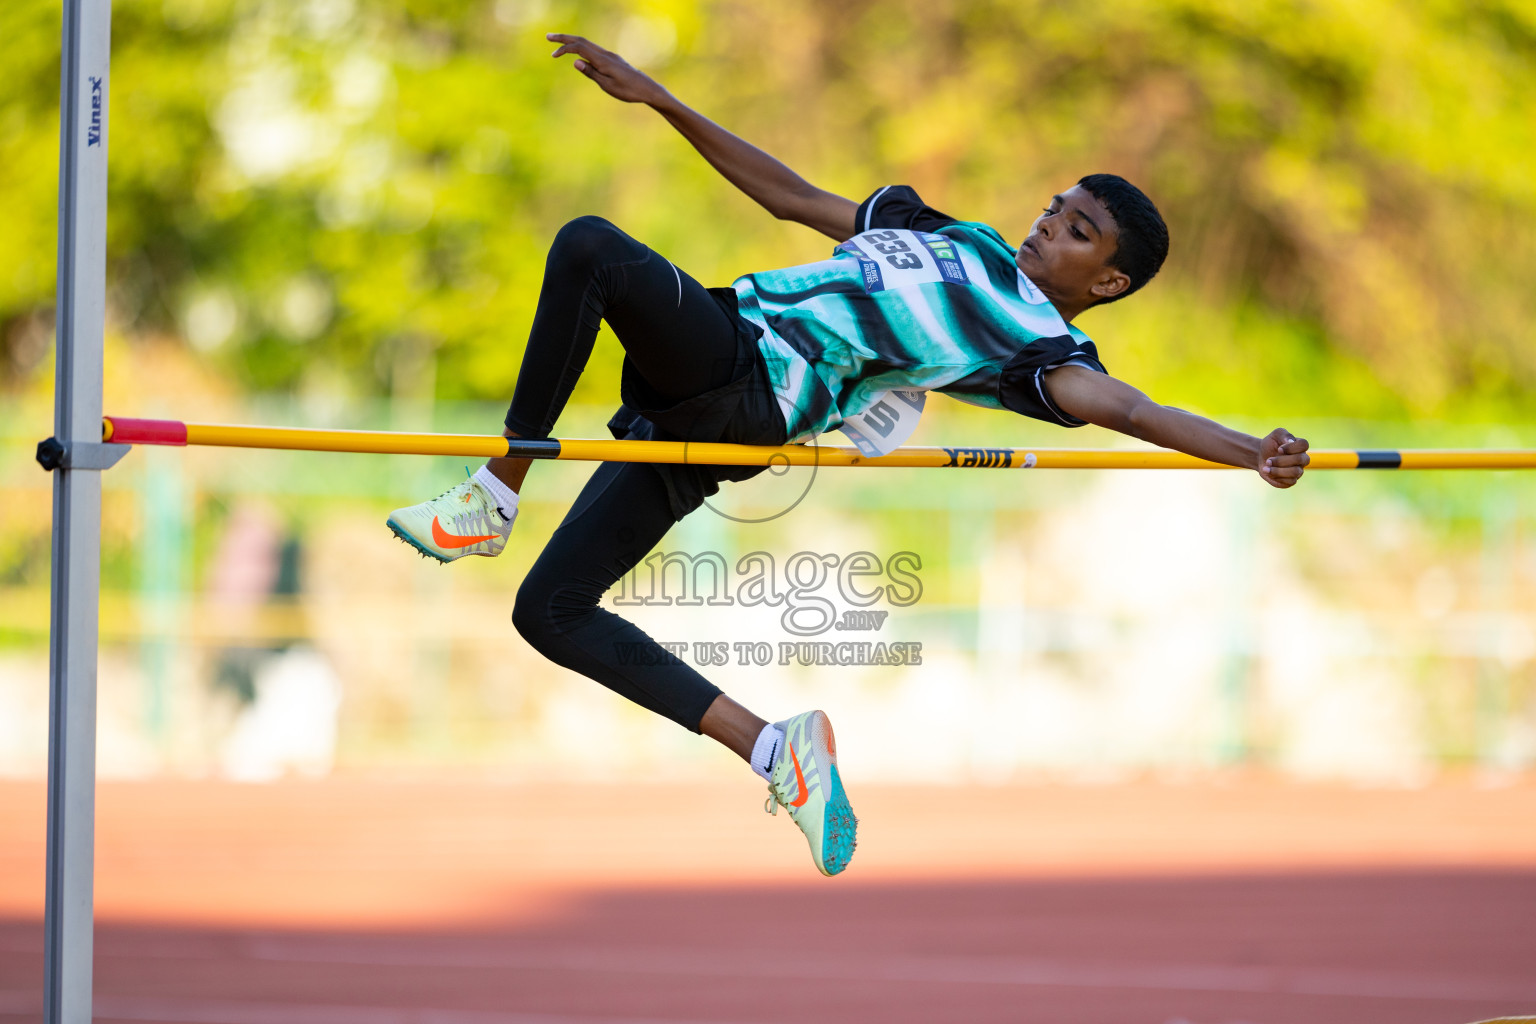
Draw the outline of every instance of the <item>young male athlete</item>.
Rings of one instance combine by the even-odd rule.
[[[1307,442],[1280,428],[1259,439],[1162,405],[1106,374],[1093,343],[1070,322],[1086,308],[1129,296],[1157,273],[1167,253],[1167,227],[1149,198],[1119,176],[1094,173],[1052,199],[1017,250],[988,224],[956,220],[928,206],[907,186],[886,186],[859,204],[814,187],[781,163],[685,106],[619,56],[580,37],[554,34],[555,55],[576,54],[574,67],[620,101],[646,103],[669,121],[722,175],[774,215],[810,226],[840,243],[829,260],[739,277],[731,288],[706,289],[664,258],[601,218],[583,217],[564,226],[552,246],[529,340],[505,424],[507,437],[547,438],[583,369],[603,319],[624,346],[620,409],[608,425],[615,437],[779,445],[842,429],[866,452],[887,452],[911,432],[928,391],[1069,426],[1094,423],[1164,447],[1255,471],[1272,487],[1292,487],[1308,462]],[[511,619],[521,635],[546,657],[734,750],[770,785],[769,812],[783,805],[807,837],[816,867],[828,876],[844,870],[853,851],[856,822],[838,772],[833,732],[825,714],[814,710],[771,724],[737,703],[626,620],[599,607],[599,598],[724,481],[746,479],[761,468],[607,463],[597,468],[520,587]],[[392,513],[387,523],[400,538],[440,561],[502,552],[515,517],[529,460],[497,458],[442,496]],[[648,646],[652,656],[618,658]]]

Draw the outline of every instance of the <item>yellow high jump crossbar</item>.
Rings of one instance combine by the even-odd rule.
[[[754,446],[720,443],[568,439],[529,440],[492,435],[442,434],[205,424],[108,416],[103,419],[102,441],[115,444],[186,445],[338,452],[520,458],[577,461],[613,461],[713,465],[765,465],[875,467],[1091,469],[1230,469],[1234,467],[1167,450],[1133,450],[987,447],[903,447],[883,457],[869,457],[852,447],[814,445]],[[1536,449],[1493,449],[1361,450],[1312,450],[1309,469],[1536,469]]]

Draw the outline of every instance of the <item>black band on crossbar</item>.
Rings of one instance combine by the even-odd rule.
[[[1357,452],[1359,469],[1401,469],[1402,459],[1400,452],[1393,450],[1361,450]]]
[[[507,437],[508,446],[507,457],[535,459],[558,459],[561,451],[561,442],[557,439],[527,439]]]

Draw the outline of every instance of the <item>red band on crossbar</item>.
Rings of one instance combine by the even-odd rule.
[[[187,444],[187,425],[180,421],[130,418],[122,417],[111,417],[104,420],[110,425],[110,432],[104,431],[105,439],[114,443],[183,446]]]

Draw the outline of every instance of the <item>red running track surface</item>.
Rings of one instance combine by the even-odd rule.
[[[840,880],[816,876],[792,826],[761,814],[753,787],[553,787],[339,781],[252,786],[200,783],[102,784],[99,802],[97,1020],[272,1024],[625,1024],[677,1022],[989,1021],[1184,1024],[1450,1024],[1536,1010],[1536,788],[1444,785],[1416,791],[1366,791],[1246,779],[1219,785],[856,792],[866,829],[854,867]],[[35,1021],[41,976],[42,786],[34,783],[0,783],[0,1022]],[[949,807],[948,828],[936,828],[931,807]]]

